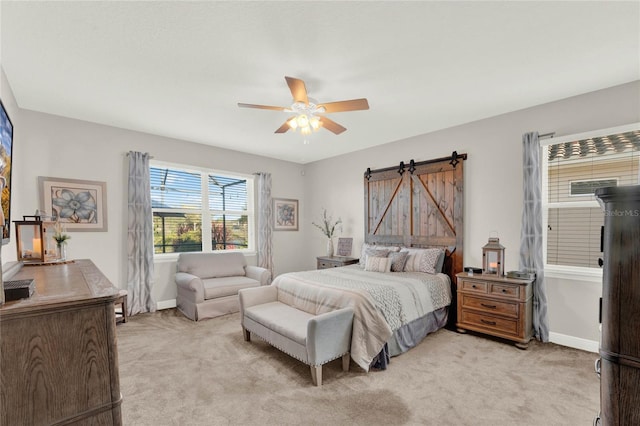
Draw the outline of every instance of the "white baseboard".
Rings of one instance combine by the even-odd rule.
[[[550,342],[565,346],[574,348],[590,352],[597,353],[599,352],[599,342],[576,337],[553,332],[549,332],[549,338]]]
[[[174,308],[177,306],[176,303],[176,299],[171,299],[173,300],[158,301],[157,304],[156,309],[159,310]]]

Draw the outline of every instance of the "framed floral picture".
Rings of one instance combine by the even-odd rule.
[[[47,177],[38,177],[40,193],[40,206],[45,215],[51,216],[51,220],[60,222],[69,231],[84,231],[107,232],[107,207],[106,182]]]
[[[274,231],[298,231],[298,200],[288,199],[274,199],[273,200],[274,224]]]

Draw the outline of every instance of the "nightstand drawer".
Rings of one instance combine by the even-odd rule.
[[[519,304],[517,303],[505,302],[482,298],[470,296],[466,294],[462,294],[462,304],[463,308],[468,308],[497,314],[514,318],[519,318]]]
[[[488,293],[491,295],[497,295],[506,297],[511,298],[516,300],[520,298],[520,286],[514,285],[502,284],[490,283]]]
[[[518,334],[518,321],[515,319],[500,318],[488,315],[484,315],[480,313],[470,312],[472,311],[463,310],[462,315],[462,323],[465,323],[469,325],[476,326],[517,336]]]
[[[324,269],[328,268],[339,267],[343,265],[337,263],[331,262],[322,261],[318,261],[317,265],[317,269]]]
[[[461,291],[472,292],[480,293],[485,294],[487,293],[488,286],[486,282],[470,280],[463,280],[461,286]]]

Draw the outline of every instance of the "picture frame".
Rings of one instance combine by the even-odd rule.
[[[106,182],[38,176],[40,195],[40,208],[46,215],[50,216],[52,221],[57,221],[69,231],[106,232],[108,228],[107,215],[107,203]]]
[[[339,239],[338,237],[338,242],[337,255],[339,256],[343,256],[347,257],[351,255],[352,251],[352,246],[353,238],[346,238],[340,237]]]
[[[294,199],[273,198],[273,204],[274,226],[274,231],[298,231],[298,220],[299,216],[298,205],[298,200]]]

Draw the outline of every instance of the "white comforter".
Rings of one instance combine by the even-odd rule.
[[[381,273],[364,271],[358,264],[346,267],[283,274],[276,278],[272,284],[279,288],[279,297],[281,301],[308,312],[318,314],[349,306],[354,308],[354,321],[351,346],[351,358],[367,372],[372,360],[380,351],[395,330],[416,319],[451,303],[450,278],[445,274],[407,273]]]

